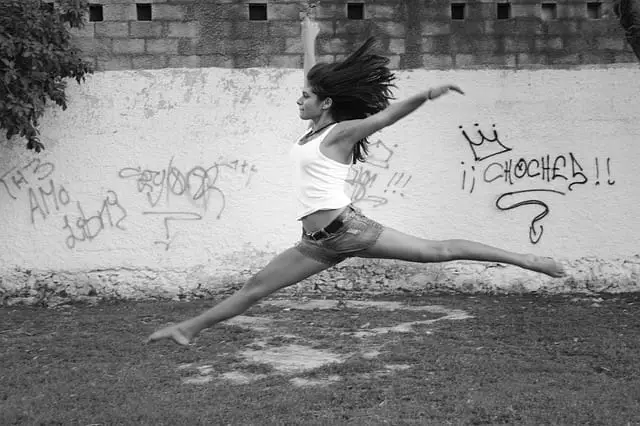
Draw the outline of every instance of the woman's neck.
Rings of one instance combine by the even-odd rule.
[[[327,126],[336,122],[333,118],[329,116],[324,115],[319,118],[318,119],[313,121],[313,123],[312,128],[314,132],[319,130]]]
[[[307,137],[309,137],[318,133],[322,131],[331,125],[335,123],[335,121],[324,121],[319,124],[314,123],[311,130],[307,135]]]

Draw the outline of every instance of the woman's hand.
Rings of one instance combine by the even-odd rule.
[[[454,91],[460,94],[464,95],[464,93],[458,86],[449,84],[448,85],[444,85],[429,89],[427,96],[427,100],[433,100],[438,98],[446,94],[450,91]]]
[[[308,40],[315,40],[320,31],[320,28],[317,22],[310,20],[309,16],[305,16],[302,22],[302,33],[303,39]]]

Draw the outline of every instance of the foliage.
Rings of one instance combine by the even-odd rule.
[[[89,5],[85,0],[60,0],[56,3],[47,3],[41,0],[0,0],[0,128],[6,131],[7,140],[17,135],[27,139],[27,148],[40,152],[44,147],[39,138],[38,124],[48,100],[53,101],[64,110],[67,106],[65,90],[66,86],[65,78],[73,78],[79,83],[84,80],[85,74],[93,72],[90,65],[81,58],[79,50],[72,45],[71,40],[70,28],[80,28],[83,24],[83,17]]]
[[[640,61],[640,0],[615,0],[612,5],[615,15],[619,20],[622,27],[625,31],[625,35],[628,42],[632,48],[636,56]]]

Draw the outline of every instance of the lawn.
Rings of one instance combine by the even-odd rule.
[[[192,316],[216,301],[210,299],[190,302],[106,302],[93,305],[65,305],[52,309],[22,306],[0,307],[0,425],[261,425],[412,424],[623,425],[640,424],[640,295],[560,296],[526,295],[488,296],[418,294],[359,297],[354,293],[350,299],[269,299],[238,318],[203,332],[194,345],[185,348],[166,342],[144,345],[145,337],[160,326]]]

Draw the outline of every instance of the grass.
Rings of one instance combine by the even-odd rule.
[[[181,302],[103,303],[95,306],[75,305],[60,309],[13,306],[0,308],[0,425],[144,425],[389,424],[478,425],[483,424],[554,425],[617,425],[640,424],[640,349],[639,294],[592,297],[422,295],[377,297],[417,305],[439,305],[468,312],[474,318],[415,325],[413,332],[374,334],[358,338],[354,333],[406,322],[436,319],[444,314],[420,311],[366,309],[343,306],[337,309],[311,311],[263,305],[254,307],[246,315],[268,318],[267,329],[253,329],[227,324],[205,331],[194,346],[184,348],[168,343],[142,345],[144,338],[159,326],[196,314],[214,301]],[[242,351],[285,348],[292,344],[341,355],[345,360],[287,374],[268,362],[248,361]],[[225,375],[238,372],[258,380],[239,385],[224,379]],[[319,386],[295,387],[291,378],[310,380],[332,379]],[[203,379],[200,384],[184,383],[189,380]]]

